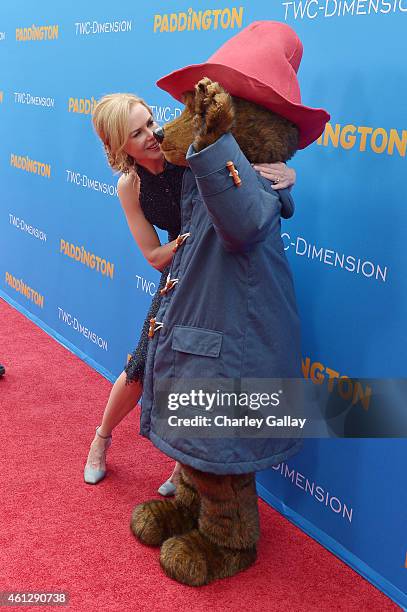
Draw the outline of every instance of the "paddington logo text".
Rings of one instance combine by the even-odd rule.
[[[323,385],[327,380],[327,387],[330,394],[335,389],[342,399],[347,400],[351,400],[351,406],[355,405],[360,402],[364,410],[368,410],[370,404],[372,393],[372,388],[368,385],[363,386],[360,382],[351,379],[347,376],[340,373],[316,361],[312,363],[311,358],[307,357],[302,360],[302,372],[305,379],[310,379],[315,385]],[[337,381],[336,385],[333,384]]]
[[[81,114],[88,115],[93,114],[97,101],[94,97],[88,98],[78,98],[70,97],[68,101],[68,112],[76,113]]]
[[[59,29],[59,25],[49,25],[41,26],[31,25],[33,26],[22,28],[16,28],[16,40],[21,42],[30,41],[34,41],[53,40],[58,39]]]
[[[13,167],[35,174],[37,174],[43,177],[50,178],[51,176],[51,165],[41,162],[30,159],[28,156],[21,156],[11,153],[10,158],[10,165]]]
[[[231,7],[233,8],[216,9],[212,9],[201,11],[196,11],[191,8],[184,12],[165,14],[155,14],[154,19],[153,32],[175,32],[201,30],[233,29],[242,27],[243,17],[243,7]]]
[[[127,20],[104,22],[99,22],[94,20],[94,21],[79,22],[75,22],[75,29],[76,35],[95,35],[99,34],[123,32],[128,32],[132,31],[132,20]]]
[[[407,12],[407,0],[303,0],[282,2],[285,12],[285,20],[293,18],[296,19],[306,19],[327,18],[350,16],[363,16],[377,14],[382,15],[400,12]]]
[[[82,246],[77,246],[62,239],[60,241],[60,252],[74,260],[83,264],[93,270],[95,269],[103,275],[113,279],[114,275],[114,264],[88,251]]]
[[[352,124],[343,125],[337,124],[333,125],[327,122],[324,132],[316,142],[320,145],[327,146],[331,145],[336,148],[340,147],[346,150],[355,148],[362,152],[370,150],[378,154],[386,153],[391,156],[396,153],[405,158],[407,146],[407,130],[398,130],[394,128],[387,130],[381,127],[375,128],[367,126],[356,126]]]
[[[36,291],[27,285],[22,279],[18,279],[9,273],[7,271],[5,274],[5,280],[6,284],[12,288],[19,293],[20,293],[39,307],[42,308],[44,307],[44,297]]]

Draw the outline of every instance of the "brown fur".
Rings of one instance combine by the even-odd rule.
[[[280,161],[284,162],[292,158],[298,148],[299,136],[298,128],[288,120],[265,108],[239,98],[232,98],[235,111],[235,122],[232,132],[244,154],[251,163],[272,163]]]
[[[198,152],[217,141],[223,135],[232,129],[234,118],[234,113],[232,100],[230,96],[218,83],[214,83],[205,77],[195,87],[193,128],[194,126],[194,139],[193,144],[196,151]]]
[[[201,586],[209,583],[217,579],[230,577],[252,565],[256,560],[257,554],[255,546],[244,550],[234,550],[216,545],[206,538],[200,531],[195,529],[182,536],[173,537],[165,541],[161,548],[160,557],[160,563],[166,574],[171,578],[190,586]]]
[[[299,133],[297,127],[288,120],[265,108],[237,97],[232,97],[217,83],[213,83],[205,77],[196,86],[194,92],[186,92],[184,96],[185,108],[181,115],[165,126],[165,137],[161,146],[166,158],[171,162],[180,165],[186,165],[186,153],[191,143],[198,152],[213,143],[224,134],[231,131],[248,160],[252,163],[286,161],[294,155],[298,147]]]
[[[254,474],[230,475],[219,475],[201,472],[187,466],[183,466],[184,479],[189,483],[199,492],[201,505],[199,517],[199,531],[216,544],[233,549],[242,549],[251,547],[257,543],[259,536],[259,529],[258,506]]]
[[[256,546],[259,536],[258,508],[254,474],[232,475],[225,476],[201,472],[188,466],[183,466],[175,500],[154,500],[138,505],[132,513],[131,530],[141,542],[150,546],[161,546],[160,562],[167,575],[190,586],[199,586],[220,578],[231,576],[253,564],[256,559]]]
[[[150,546],[160,546],[164,541],[172,536],[186,532],[196,528],[199,514],[199,498],[195,490],[188,484],[184,480],[181,474],[179,483],[177,487],[177,492],[174,500],[153,500],[140,504],[134,508],[131,520],[130,527],[134,535],[143,543]]]
[[[201,472],[188,466],[183,466],[183,480],[196,490],[200,498],[200,507],[198,529],[194,529],[185,534],[167,539],[161,547],[160,562],[167,575],[178,581],[191,586],[205,585],[214,580],[231,576],[253,564],[256,559],[256,546],[259,536],[258,508],[254,474],[232,475],[225,476]]]

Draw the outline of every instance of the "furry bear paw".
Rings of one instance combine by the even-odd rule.
[[[175,535],[182,534],[195,528],[197,524],[197,516],[187,508],[178,504],[176,500],[153,500],[137,505],[133,511],[130,526],[132,532],[142,543],[151,546],[159,546],[169,538]]]
[[[167,539],[161,547],[160,564],[167,575],[179,582],[191,586],[200,586],[208,584],[217,579],[230,577],[254,564],[257,554],[255,546],[243,550],[229,549],[215,544],[205,537],[197,528],[187,534]]]
[[[216,141],[223,135],[231,130],[234,119],[234,114],[233,105],[231,97],[217,82],[212,82],[209,78],[205,77],[195,85],[195,113],[193,122],[195,131],[195,139],[193,145],[196,151],[200,151]]]

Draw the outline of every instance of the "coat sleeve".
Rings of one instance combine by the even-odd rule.
[[[236,141],[230,132],[221,137],[218,141],[197,153],[191,145],[187,153],[187,161],[195,177],[200,194],[207,208],[217,234],[225,249],[229,251],[247,251],[255,244],[264,239],[273,219],[281,214],[281,201],[278,193],[271,189],[267,190],[240,149]],[[242,182],[240,187],[236,186],[225,164],[232,160]]]

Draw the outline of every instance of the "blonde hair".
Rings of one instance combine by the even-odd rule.
[[[151,110],[144,100],[133,94],[123,93],[114,93],[103,96],[94,107],[93,124],[96,131],[103,143],[109,164],[113,169],[128,174],[134,166],[134,159],[123,150],[129,138],[128,127],[128,120],[131,107],[135,104],[141,104],[152,114]]]

